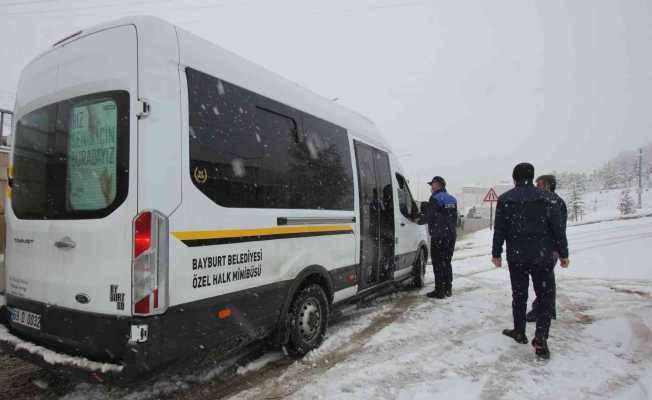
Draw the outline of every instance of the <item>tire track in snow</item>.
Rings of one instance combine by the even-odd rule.
[[[389,310],[380,312],[371,322],[368,326],[351,336],[349,342],[323,355],[319,355],[316,359],[311,360],[310,354],[306,359],[297,362],[300,367],[290,373],[284,375],[282,381],[275,380],[271,387],[264,390],[266,394],[261,398],[268,399],[279,399],[290,396],[316,377],[324,373],[357,353],[367,342],[371,337],[387,326],[398,320],[411,306],[423,301],[423,297],[416,295],[402,297],[391,306]]]

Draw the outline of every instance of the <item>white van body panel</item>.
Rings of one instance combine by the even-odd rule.
[[[170,291],[170,305],[172,306],[293,279],[305,268],[312,265],[320,265],[329,270],[356,264],[357,236],[332,236],[279,240],[274,240],[214,246],[189,247],[174,237],[174,232],[268,228],[277,226],[277,217],[295,218],[310,217],[335,218],[354,218],[355,211],[303,210],[232,208],[219,206],[196,188],[191,179],[189,153],[188,90],[183,77],[181,94],[182,100],[182,155],[184,176],[182,180],[183,194],[183,203],[170,217],[170,287],[175,289]],[[200,279],[204,276],[212,277],[214,272],[233,272],[238,267],[193,270],[193,260],[219,256],[227,256],[258,251],[262,252],[262,274],[259,278],[243,280],[223,285],[213,285],[193,288],[193,280]],[[185,78],[183,65],[180,72]]]
[[[188,91],[185,82],[185,67],[187,66],[240,86],[274,100],[342,126],[348,130],[352,165],[354,165],[352,132],[380,148],[387,149],[383,139],[377,134],[375,126],[365,118],[330,101],[322,98],[287,80],[217,46],[178,28],[180,60],[182,119],[182,152],[184,176],[183,181],[183,205],[170,217],[170,232],[179,231],[246,229],[276,227],[278,217],[295,218],[355,218],[359,198],[354,188],[354,211],[227,208],[217,205],[197,189],[190,178],[188,108]],[[264,262],[263,275],[260,279],[241,281],[219,289],[214,287],[179,291],[171,294],[171,305],[293,279],[307,266],[318,265],[330,270],[357,264],[359,257],[359,246],[358,223],[348,223],[353,229],[353,235],[331,236],[256,242],[225,246],[188,247],[171,237],[170,256],[176,266],[171,268],[170,283],[175,287],[191,287],[194,277],[202,277],[191,269],[193,259],[223,254],[232,254],[262,250]],[[354,184],[357,189],[357,177],[354,171],[353,178]]]
[[[138,195],[139,203],[148,209],[157,210],[165,215],[169,215],[180,205],[182,197],[181,179],[182,175],[181,150],[182,145],[179,74],[179,50],[174,26],[166,23],[146,23],[138,28],[138,57],[139,97],[150,105],[151,111],[148,116],[139,120],[138,137]]]
[[[129,173],[129,190],[126,200],[111,214],[101,219],[55,220],[40,220],[18,219],[9,205],[7,209],[8,236],[7,241],[7,256],[8,294],[71,309],[103,314],[130,315],[132,233],[131,222],[137,210],[136,173]],[[16,109],[16,121],[29,112],[44,105],[78,96],[117,89],[129,91],[131,105],[137,97],[137,39],[135,25],[122,25],[85,35],[47,52],[26,68],[22,75]],[[137,126],[133,117],[130,123],[130,166],[137,166]],[[120,305],[110,300],[110,285],[117,285],[119,293],[125,294],[126,303]],[[72,239],[76,245],[74,249],[58,249],[53,243],[66,237]],[[40,81],[39,74],[48,74],[58,84],[37,87],[32,80]],[[86,305],[75,300],[77,294],[85,294],[91,299]],[[133,105],[131,109],[132,116],[136,110]]]
[[[398,190],[399,184],[396,174],[400,174],[405,180],[405,173],[397,157],[392,152],[389,157],[393,172],[392,177],[394,189],[394,199],[395,209],[394,207],[396,236],[397,240],[396,245],[396,254],[406,254],[414,251],[419,248],[420,243],[427,243],[427,237],[425,233],[425,227],[415,224],[415,222],[406,216],[400,211]],[[412,272],[411,268],[405,268],[395,272],[395,278],[400,278]]]

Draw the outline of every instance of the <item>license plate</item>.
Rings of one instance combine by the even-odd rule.
[[[33,329],[40,330],[41,328],[41,316],[38,314],[23,310],[15,308],[9,308],[11,322],[25,326]]]

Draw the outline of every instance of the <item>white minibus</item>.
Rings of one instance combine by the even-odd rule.
[[[370,120],[171,24],[152,17],[132,17],[80,31],[58,42],[23,69],[16,96],[7,209],[6,289],[7,321],[0,328],[1,346],[36,363],[91,372],[94,376],[144,373],[195,353],[217,348],[231,348],[264,338],[300,356],[321,344],[333,310],[388,286],[411,280],[420,288],[428,255],[426,228],[415,223],[418,211],[396,157]]]

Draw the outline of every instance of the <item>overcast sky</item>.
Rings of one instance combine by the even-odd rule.
[[[510,178],[512,165],[520,161],[533,161],[539,173],[555,170],[591,170],[619,152],[652,142],[652,0],[543,0],[537,1],[393,0],[218,0],[163,1],[159,0],[0,0],[0,108],[11,108],[20,71],[30,59],[66,35],[94,24],[126,15],[143,14],[157,15],[262,65],[318,93],[371,117],[382,130],[414,181],[437,174],[445,176],[454,190],[467,183],[490,183]]]

